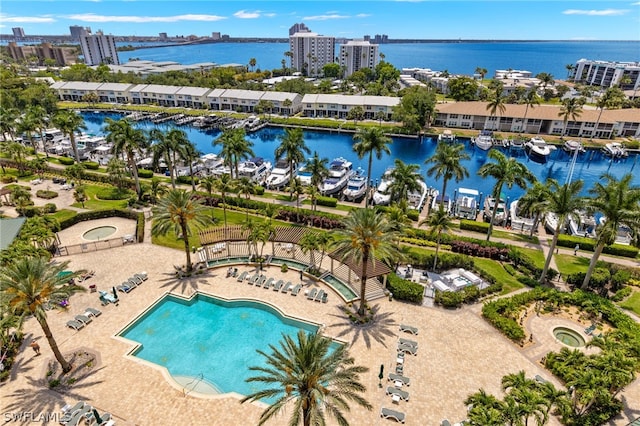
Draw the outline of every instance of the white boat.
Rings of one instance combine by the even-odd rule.
[[[421,178],[418,182],[420,186],[420,191],[413,191],[408,193],[408,207],[411,209],[421,211],[425,204],[427,196],[429,193],[429,189],[425,182]],[[437,199],[438,191],[432,189],[432,196]]]
[[[493,132],[489,130],[482,130],[479,135],[472,140],[475,146],[483,150],[488,150],[493,147],[494,143]]]
[[[531,160],[539,162],[546,162],[547,158],[557,148],[554,146],[549,144],[543,139],[539,137],[532,137],[525,145],[525,149]]]
[[[478,190],[472,189],[464,188],[460,187],[457,192],[453,207],[453,213],[456,218],[459,218],[475,220],[478,213],[478,207],[480,195]]]
[[[452,130],[445,129],[438,137],[438,142],[451,143],[455,142],[455,135],[450,131]]]
[[[583,211],[578,211],[580,212],[576,212],[575,216],[570,216],[568,222],[568,231],[572,234],[570,235],[579,236],[590,237],[595,238],[596,226],[596,220],[594,216],[590,215]]]
[[[520,138],[514,138],[516,139],[511,139],[510,142],[509,146],[510,148],[519,149],[524,149],[525,143],[526,142],[524,139]]]
[[[618,158],[627,157],[628,153],[622,144],[617,142],[609,142],[602,148],[602,152],[607,156],[614,158]]]
[[[254,157],[247,161],[241,162],[238,166],[238,178],[247,177],[252,181],[258,184],[262,184],[271,170],[272,167],[270,162],[266,161],[260,157]]]
[[[311,172],[306,170],[304,166],[303,166],[298,169],[297,174],[297,178],[300,182],[302,185],[307,186],[311,184],[311,180],[312,176]]]
[[[577,151],[577,152],[581,153],[585,152],[585,148],[583,146],[581,142],[574,140],[567,140],[563,145],[563,150],[568,153],[573,153]]]
[[[558,223],[559,218],[556,214],[552,212],[547,212],[549,213],[546,213],[544,221],[545,229],[551,233],[555,233]]]
[[[295,178],[297,171],[297,166],[295,162],[293,164],[293,170],[291,173],[289,162],[281,159],[282,160],[278,160],[268,176],[265,181],[265,186],[270,189],[280,189],[286,186],[291,180],[292,176]]]
[[[432,197],[431,208],[431,210],[435,209],[439,209],[440,205],[441,202],[443,198],[441,194],[439,194],[439,191],[435,191]],[[446,213],[451,211],[452,204],[452,200],[449,196],[445,195],[444,196],[444,202],[443,207]]]
[[[632,241],[632,236],[631,229],[625,225],[620,225],[617,230],[617,233],[615,239],[615,244],[630,245]],[[600,217],[598,221],[601,226],[606,222],[606,217],[602,216],[604,217]]]
[[[376,190],[373,196],[373,205],[388,205],[391,200],[391,193],[388,189],[393,182],[392,175],[393,168],[388,168],[381,178],[381,181]],[[424,206],[429,190],[425,182],[419,176],[420,191],[413,191],[408,194],[407,204],[410,209],[421,210]],[[438,192],[436,191],[432,194],[436,196]]]
[[[518,207],[519,200],[514,200],[509,207],[509,217],[511,221],[511,225],[512,229],[520,231],[529,231],[533,228],[534,224],[534,218],[522,216],[520,211]]]
[[[201,164],[205,174],[213,174],[214,170],[218,167],[223,164],[223,159],[217,155],[212,153],[208,153],[200,157],[199,163]]]
[[[342,157],[338,157],[331,162],[329,167],[328,176],[320,184],[318,188],[323,195],[332,195],[341,192],[346,185],[349,179],[354,174],[352,163]]]
[[[365,196],[367,189],[367,178],[363,170],[359,168],[351,177],[348,181],[346,187],[343,191],[344,198],[350,201],[355,201],[360,199]]]
[[[494,224],[501,224],[505,222],[507,218],[506,204],[505,200],[501,197],[497,203],[494,197],[489,196],[485,198],[484,205],[483,216],[484,222],[490,222],[493,214],[494,209],[496,209],[496,212],[494,220]]]

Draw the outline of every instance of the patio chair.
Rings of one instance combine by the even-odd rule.
[[[240,282],[244,281],[247,277],[248,273],[248,271],[244,271],[237,277],[237,281]]]
[[[291,290],[293,286],[291,282],[287,282],[281,290],[282,293],[286,293],[290,291]],[[284,280],[280,280],[278,281],[282,281]]]
[[[402,399],[406,401],[409,401],[409,393],[398,388],[391,386],[390,386],[386,388],[386,394],[389,395],[397,395]]]
[[[323,303],[327,303],[328,301],[328,293],[325,292],[322,297],[322,298],[321,302]]]
[[[301,284],[297,284],[291,291],[291,295],[293,296],[297,296],[301,289],[302,289],[302,285]]]
[[[416,327],[411,326],[403,324],[401,324],[400,327],[400,331],[407,332],[416,335],[418,334],[418,328]]]
[[[266,283],[267,279],[267,277],[266,276],[261,274],[256,282],[256,284],[255,285],[260,287],[264,285]],[[269,288],[267,287],[265,286],[265,288]]]
[[[257,283],[261,276],[260,274],[256,273],[249,279],[249,282],[253,285],[255,285]]]
[[[90,413],[92,409],[92,406],[86,403],[81,410],[76,411],[76,413],[71,416],[71,418],[64,423],[60,422],[67,426],[75,426],[79,425],[83,423],[88,413]]]
[[[284,281],[282,280],[278,280],[278,281],[272,284],[273,290],[277,292],[281,290],[282,286],[284,285]]]
[[[148,274],[144,271],[141,272],[136,274],[133,276],[138,276],[144,281],[146,281],[148,278]]]
[[[85,324],[85,325],[90,323],[92,320],[93,319],[89,316],[83,315],[84,314],[79,314],[74,317],[75,319],[76,320]]]
[[[71,321],[67,321],[66,325],[71,328],[72,328],[77,331],[84,327],[85,325],[86,324],[82,322],[77,320],[69,320]]]
[[[418,344],[416,341],[410,340],[409,339],[399,338],[399,340],[400,344],[404,344],[408,345],[413,346],[417,349],[418,348]]]
[[[134,288],[138,286],[140,284],[137,281],[131,278],[130,277],[126,283],[126,284]]]
[[[99,310],[91,307],[87,307],[85,310],[85,314],[84,315],[95,317],[100,316],[102,312]]]
[[[308,300],[314,300],[316,296],[317,292],[318,294],[318,289],[316,288],[314,288],[308,292],[307,297]]]
[[[125,282],[124,282],[120,285],[116,286],[116,288],[117,290],[125,293],[129,293],[134,287],[129,284],[131,283]]]
[[[78,401],[74,406],[66,405],[62,408],[62,415],[59,420],[60,424],[66,424],[76,414],[82,410],[85,406],[85,401]]]
[[[405,423],[405,417],[406,417],[404,413],[394,410],[388,408],[382,407],[381,409],[380,416],[386,419],[392,419],[396,421],[401,423]]]
[[[317,294],[315,298],[314,297],[314,301],[319,302],[321,302],[322,298],[325,296],[326,292],[322,289],[320,289]]]
[[[417,356],[417,351],[418,351],[417,347],[405,344],[399,344],[398,347],[398,352],[402,352],[409,353],[412,355]]]
[[[395,381],[402,382],[404,385],[409,386],[410,384],[410,379],[407,377],[400,375],[392,373],[389,373],[388,378],[389,381],[397,382]]]

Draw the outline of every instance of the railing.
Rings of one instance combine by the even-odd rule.
[[[188,383],[184,385],[183,390],[183,396],[186,397],[189,393],[193,391],[198,384],[203,381],[204,381],[204,377],[202,372],[201,371],[194,379]],[[191,389],[187,390],[188,388],[192,383]]]
[[[116,247],[120,247],[126,244],[132,244],[136,242],[135,238],[131,239],[119,238],[115,238],[111,239],[103,239],[74,245],[62,246],[58,246],[56,249],[55,255],[60,256],[65,256],[108,249]]]

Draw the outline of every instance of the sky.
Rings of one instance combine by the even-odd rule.
[[[386,34],[392,39],[557,40],[623,40],[640,41],[640,1],[600,0],[472,0],[468,1],[446,0],[346,0],[340,1],[290,0],[94,0],[62,1],[0,0],[0,34],[11,34],[11,27],[22,27],[27,35],[55,35],[69,34],[69,26],[78,25],[116,35],[155,36],[164,31],[170,36],[182,35],[210,36],[213,31],[236,37],[288,37],[288,28],[295,23],[303,22],[314,32],[324,35],[349,38],[361,38],[365,35]]]

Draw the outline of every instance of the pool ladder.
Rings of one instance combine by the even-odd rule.
[[[201,382],[204,381],[204,377],[202,372],[201,372],[190,382],[186,384],[183,388],[183,396],[186,397],[190,392],[194,390],[197,385]],[[190,390],[187,391],[187,389],[192,383],[193,385]]]

